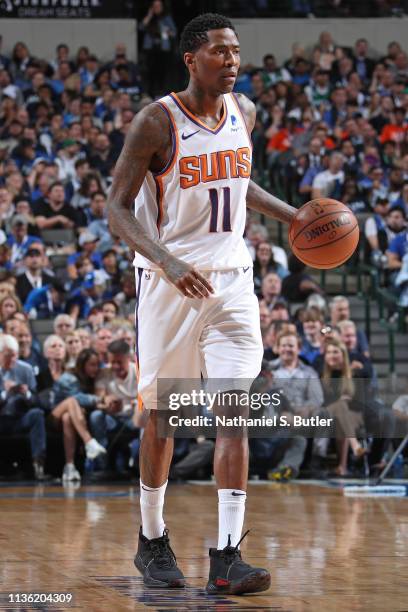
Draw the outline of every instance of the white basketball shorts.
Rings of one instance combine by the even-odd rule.
[[[186,297],[168,281],[163,272],[136,268],[137,303],[136,308],[136,352],[139,374],[138,392],[146,409],[157,409],[157,379],[200,379],[201,373],[205,379],[224,379],[231,381],[238,379],[253,380],[260,372],[263,353],[263,347],[260,328],[258,301],[254,293],[252,268],[241,268],[223,271],[201,271],[214,288],[214,294],[207,298],[195,299]]]

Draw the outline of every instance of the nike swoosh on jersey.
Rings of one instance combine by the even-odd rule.
[[[198,133],[201,130],[198,130],[194,132],[186,135],[183,132],[182,135],[182,139],[185,140],[186,140],[191,137]]]
[[[249,270],[250,267],[244,267],[243,270],[244,274],[245,273]]]

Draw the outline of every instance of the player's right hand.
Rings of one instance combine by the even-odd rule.
[[[210,283],[192,266],[181,260],[174,257],[169,257],[162,266],[162,268],[168,280],[178,288],[181,293],[187,297],[200,299],[209,297],[214,291],[214,290]]]

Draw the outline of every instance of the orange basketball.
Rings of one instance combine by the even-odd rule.
[[[341,265],[349,259],[356,249],[359,239],[359,229],[357,219],[349,208],[344,204],[336,200],[325,198],[318,198],[308,202],[298,210],[289,227],[289,244],[295,255],[304,263],[312,267],[320,269],[330,269]]]

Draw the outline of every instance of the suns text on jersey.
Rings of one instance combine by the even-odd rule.
[[[229,150],[219,151],[198,155],[182,157],[179,161],[180,181],[180,188],[185,189],[196,186],[201,183],[206,183],[226,179],[250,178],[251,172],[251,150],[247,147],[242,147],[236,150]]]

